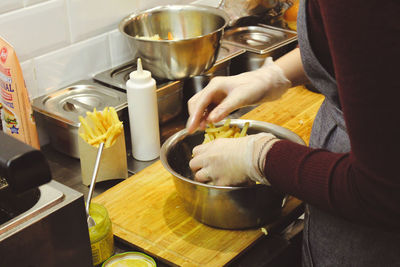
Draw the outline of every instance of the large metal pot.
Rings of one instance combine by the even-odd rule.
[[[161,149],[160,159],[165,168],[172,174],[177,192],[184,204],[186,209],[194,218],[203,223],[214,227],[228,229],[244,229],[259,226],[270,222],[278,217],[282,209],[282,203],[284,196],[269,186],[258,184],[250,186],[240,186],[236,187],[224,186],[217,186],[200,183],[193,180],[193,175],[188,164],[192,156],[192,149],[203,141],[204,137],[204,132],[197,132],[191,135],[187,134],[186,130],[181,130],[166,140]],[[274,124],[251,120],[231,119],[231,125],[236,125],[242,128],[246,122],[250,122],[248,133],[253,134],[261,132],[269,132],[274,134],[280,138],[287,139],[300,144],[306,144],[299,136],[287,129]],[[225,122],[223,121],[215,125],[220,125]]]
[[[207,6],[193,5],[167,5],[150,9],[137,14],[132,14],[124,18],[119,25],[119,30],[127,39],[135,56],[140,57],[144,68],[150,70],[155,77],[173,80],[185,78],[198,75],[211,68],[216,61],[222,35],[224,29],[228,23],[228,18],[226,14],[223,10]],[[168,33],[174,38],[168,41]],[[156,39],[157,34],[161,39]]]

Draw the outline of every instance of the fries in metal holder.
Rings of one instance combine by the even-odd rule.
[[[218,138],[232,138],[243,137],[247,135],[247,131],[249,126],[249,122],[246,122],[243,128],[241,129],[237,126],[235,125],[231,127],[230,124],[230,119],[227,119],[223,125],[219,127],[215,127],[212,123],[208,124],[207,128],[205,130],[204,139],[203,144],[214,140]]]
[[[79,115],[79,119],[83,128],[83,131],[79,133],[79,136],[89,144],[97,148],[102,141],[105,148],[112,146],[115,142],[118,137],[123,131],[123,123],[120,121],[115,109],[116,108],[110,107],[105,107],[103,111],[98,112],[95,108],[92,112],[87,112],[86,119]]]

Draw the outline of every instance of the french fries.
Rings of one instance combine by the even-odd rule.
[[[79,119],[83,130],[79,132],[79,136],[89,144],[95,147],[98,147],[100,143],[104,143],[105,148],[112,146],[115,142],[118,137],[123,131],[123,124],[119,119],[114,107],[105,107],[103,111],[100,112],[95,109],[91,112],[86,112],[86,119],[79,115]]]
[[[214,140],[218,138],[232,138],[243,137],[247,135],[247,131],[249,126],[249,124],[247,121],[242,129],[241,129],[237,126],[236,125],[231,127],[230,124],[230,119],[227,119],[223,125],[219,127],[215,127],[212,123],[209,124],[205,130],[204,139],[203,144]]]

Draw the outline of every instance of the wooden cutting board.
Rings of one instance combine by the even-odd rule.
[[[108,210],[113,226],[114,235],[139,248],[151,255],[172,265],[185,266],[222,266],[231,261],[257,240],[264,235],[260,228],[245,230],[224,230],[212,228],[198,222],[187,213],[176,193],[171,174],[163,168],[161,161],[157,162],[122,182],[95,198],[95,202],[103,204]],[[279,100],[261,105],[241,118],[265,121],[277,124],[287,128],[295,132],[307,142],[309,137],[313,120],[319,107],[323,100],[323,96],[308,91],[302,87],[294,87]],[[275,222],[265,226],[267,230],[283,221],[303,203],[295,198],[290,198],[282,212],[281,217]]]

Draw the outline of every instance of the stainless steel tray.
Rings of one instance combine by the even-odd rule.
[[[221,43],[221,44],[216,62],[204,75],[209,76],[226,76],[230,75],[230,70],[229,72],[230,64],[230,63],[232,59],[237,57],[246,52],[247,51],[243,48],[226,43]]]
[[[219,50],[217,59],[215,64],[213,65],[216,66],[217,66],[227,61],[228,61],[237,56],[244,53],[246,50],[242,48],[226,43],[221,43],[220,49]]]
[[[80,127],[79,116],[85,117],[87,111],[93,111],[94,108],[101,110],[108,106],[115,108],[117,112],[127,107],[127,98],[125,93],[107,87],[89,80],[83,80],[70,85],[51,93],[34,99],[32,105],[33,110],[43,114],[58,121],[61,121],[75,127]]]
[[[136,60],[131,61],[116,67],[97,74],[92,78],[96,81],[103,83],[103,84],[112,86],[118,89],[122,89],[122,91],[126,91],[126,83],[129,78],[129,74],[137,69]],[[164,79],[158,79],[157,77],[153,77],[156,81],[157,90],[157,94],[161,93],[165,96],[166,92],[160,92],[165,90],[169,92],[168,88],[179,88],[180,81],[172,81]]]
[[[126,83],[129,78],[129,74],[137,69],[136,60],[134,60],[100,73],[96,74],[93,78],[94,80],[102,83],[126,91]],[[228,44],[221,44],[216,62],[212,68],[208,72],[222,64],[236,56],[237,56],[245,52],[246,50],[242,48]],[[183,80],[179,80],[171,81],[173,80],[160,79],[156,77],[152,77],[156,80],[157,92],[157,96],[164,96],[182,88],[183,84]]]
[[[30,191],[38,195],[38,199],[36,203],[32,207],[26,211],[15,217],[5,223],[0,225],[0,242],[4,237],[4,240],[7,236],[7,232],[18,227],[23,223],[36,216],[53,206],[61,202],[64,195],[63,193],[52,187],[48,184],[45,184],[35,189]],[[20,203],[14,203],[15,205]]]
[[[128,124],[127,100],[126,93],[110,88],[90,80],[84,80],[75,83],[53,92],[33,100],[32,106],[37,123],[42,125],[47,132],[51,143],[54,148],[72,157],[79,158],[78,137],[78,130],[80,125],[79,116],[85,117],[87,111],[91,111],[95,108],[101,112],[106,106],[115,108],[121,121],[126,125]]]
[[[297,41],[297,33],[294,31],[279,28],[267,25],[261,24],[256,25],[258,26],[251,26],[231,28],[225,32],[222,42],[225,43],[240,47],[248,51],[260,54],[265,54],[282,46],[284,46],[290,43]]]

